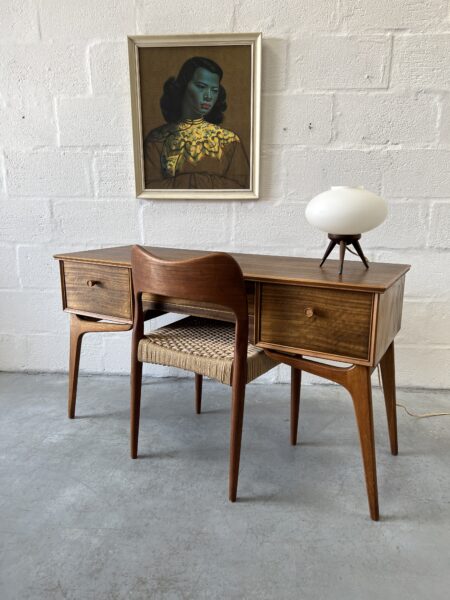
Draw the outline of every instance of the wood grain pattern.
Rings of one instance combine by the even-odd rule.
[[[270,357],[293,367],[336,382],[345,387],[352,397],[359,436],[363,462],[370,515],[372,520],[379,521],[379,512],[374,431],[371,384],[370,376],[373,370],[372,366],[353,365],[349,367],[338,367],[299,357],[285,354],[278,352],[268,351],[267,353]]]
[[[148,294],[143,294],[143,304],[149,308],[156,310],[161,310],[167,312],[179,312],[182,314],[189,314],[202,317],[213,318],[230,322],[234,322],[234,316],[232,312],[222,305],[217,304],[213,304],[197,301],[195,302],[184,299],[172,297],[165,297]],[[253,321],[255,288],[254,282],[245,282],[245,286],[247,294],[248,310],[248,314],[251,321]]]
[[[378,309],[376,324],[375,342],[373,349],[373,357],[372,364],[376,366],[385,353],[401,327],[401,323],[405,278],[403,277],[384,293],[379,296]]]
[[[134,303],[135,310],[134,315],[131,355],[131,396],[130,400],[131,416],[131,432],[130,441],[132,458],[137,458],[140,414],[142,367],[138,354],[139,343],[144,336],[143,319],[144,315],[142,297],[143,293],[172,298],[183,298],[189,301],[224,306],[234,314],[235,326],[234,355],[233,359],[230,440],[229,495],[231,502],[236,502],[239,470],[247,369],[248,319],[247,290],[241,269],[234,259],[225,253],[212,253],[186,260],[176,261],[172,260],[166,261],[154,256],[142,247],[134,245],[132,255],[132,268]],[[201,388],[196,375],[197,392],[196,399],[197,412],[200,411]]]
[[[381,365],[392,454],[397,454],[397,433],[395,399],[394,337],[400,329],[405,275],[410,266],[372,263],[367,271],[361,263],[347,262],[343,276],[337,276],[337,261],[329,261],[325,268],[319,269],[319,259],[233,254],[243,273],[249,310],[248,324],[253,330],[252,341],[265,349],[268,356],[292,366],[291,408],[291,443],[296,443],[301,370],[325,377],[346,387],[353,399],[361,445],[371,517],[376,521],[379,517],[370,375],[377,363]],[[63,305],[66,311],[122,322],[115,327],[127,329],[132,318],[131,246],[59,255],[61,273]],[[164,311],[179,312],[234,321],[232,313],[220,304],[227,292],[227,283],[222,281],[211,305],[198,296],[187,301],[166,290],[169,297],[164,299],[143,294],[139,323]],[[233,394],[231,427],[229,496],[232,501],[236,499],[243,414],[244,382],[242,372],[236,378]],[[79,321],[79,317],[72,315],[69,402],[69,416],[75,413],[76,382],[82,334],[91,331],[110,330],[111,324]],[[131,423],[132,427],[132,457],[137,455],[137,432],[139,427],[140,383],[142,364],[137,361],[132,371]],[[206,256],[207,252],[164,248],[148,248],[162,260],[183,261]],[[304,359],[301,355],[350,362],[352,366],[345,368]],[[196,410],[201,411],[201,382],[196,378]],[[143,286],[145,292],[153,291]]]
[[[302,354],[301,349],[332,355],[337,355],[368,360],[370,337],[373,295],[363,292],[352,292],[341,290],[315,289],[301,286],[287,285],[262,284],[260,294],[260,322],[259,341],[266,347],[283,347]]]
[[[64,274],[66,305],[66,310],[82,314],[90,314],[98,316],[111,317],[127,322],[132,322],[131,286],[129,269],[105,265],[76,263],[65,260],[64,265]],[[88,282],[97,282],[90,286]]]
[[[380,365],[385,402],[391,451],[392,455],[398,455],[398,449],[397,421],[396,398],[395,373],[394,341],[389,346],[381,360]]]
[[[82,341],[83,336],[87,333],[113,332],[126,331],[131,329],[131,323],[112,323],[98,322],[96,319],[83,317],[76,314],[70,314],[70,344],[69,367],[69,383],[68,406],[68,415],[71,419],[75,418],[75,412],[77,391],[78,375]]]
[[[195,402],[196,414],[201,414],[202,394],[202,389],[203,377],[201,374],[195,373]]]
[[[297,444],[298,430],[298,426],[300,403],[301,381],[301,370],[291,366],[291,412],[290,417],[291,421],[290,438],[291,445],[295,446]]]
[[[347,261],[342,277],[338,275],[338,261],[329,260],[323,268],[319,268],[320,259],[232,253],[233,258],[240,264],[245,280],[288,283],[299,283],[305,285],[317,287],[328,287],[379,292],[383,292],[409,270],[409,265],[378,263],[371,263],[367,270],[362,263],[354,261]],[[131,246],[118,247],[55,255],[56,259],[131,267]],[[148,251],[165,260],[183,260],[206,255],[206,251],[153,247],[145,247]]]

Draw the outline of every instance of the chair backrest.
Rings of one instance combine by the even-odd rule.
[[[233,257],[227,253],[217,252],[181,261],[165,260],[157,257],[141,246],[135,245],[132,249],[132,271],[134,294],[150,293],[161,296],[170,297],[221,305],[232,310],[238,319],[248,318],[247,296],[242,271],[239,265]]]
[[[142,293],[148,293],[164,297],[173,297],[181,299],[224,306],[232,311],[236,319],[235,359],[246,360],[248,337],[248,310],[247,297],[242,270],[234,258],[227,253],[217,252],[181,261],[165,260],[158,258],[141,246],[134,245],[131,258],[135,313],[133,336],[136,344],[143,333],[142,308]]]

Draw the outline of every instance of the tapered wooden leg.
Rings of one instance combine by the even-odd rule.
[[[131,390],[130,401],[130,432],[131,458],[137,458],[138,452],[138,440],[139,432],[140,410],[141,392],[142,380],[142,363],[138,361],[135,361],[131,369],[130,386]]]
[[[300,400],[301,378],[301,370],[291,366],[291,420],[290,439],[291,445],[295,446],[297,444],[298,426]]]
[[[233,386],[232,393],[231,426],[230,437],[230,458],[229,481],[229,500],[235,503],[237,496],[238,479],[239,473],[240,455],[243,423],[245,394],[245,381]]]
[[[369,268],[369,265],[360,245],[360,244],[358,240],[354,240],[352,243],[352,244],[357,252],[362,261],[366,268]]]
[[[196,413],[199,414],[201,413],[202,393],[202,386],[203,376],[200,374],[195,373],[195,401]]]
[[[346,248],[346,244],[344,240],[341,240],[340,243],[340,264],[339,275],[341,275],[343,271],[343,267],[345,254]]]
[[[371,518],[376,521],[379,520],[379,513],[377,483],[374,429],[372,406],[371,379],[370,380],[371,371],[370,367],[356,366],[349,373],[348,388],[352,397],[359,434],[363,461],[370,514]]]
[[[79,365],[81,351],[82,339],[85,332],[80,325],[80,319],[75,314],[71,314],[70,323],[70,345],[69,368],[69,384],[68,407],[68,417],[72,420],[75,416],[76,401]]]
[[[391,452],[394,456],[398,454],[397,420],[396,403],[395,376],[394,346],[394,342],[392,342],[385,353],[380,362],[380,364],[387,417],[389,435]]]
[[[331,252],[335,246],[337,242],[333,240],[332,239],[329,243],[321,262],[319,266],[319,267],[323,267],[322,266]]]
[[[342,385],[350,392],[353,402],[358,427],[364,467],[370,513],[372,520],[378,520],[379,516],[375,448],[374,428],[372,411],[371,374],[373,368],[359,365],[353,365],[349,367],[338,367],[299,357],[286,355],[282,353],[265,349],[265,353],[273,359],[313,374],[326,378]]]
[[[70,316],[70,347],[69,372],[68,417],[74,419],[75,413],[78,376],[82,339],[85,333],[126,331],[131,329],[132,325],[128,323],[113,323],[103,322],[95,318],[80,316],[72,313]]]

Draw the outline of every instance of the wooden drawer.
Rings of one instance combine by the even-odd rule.
[[[99,316],[113,320],[132,321],[132,300],[130,270],[125,267],[110,266],[91,263],[64,261],[62,268],[64,286],[65,310],[95,316]]]
[[[256,341],[260,346],[313,355],[358,359],[366,362],[369,358],[369,352],[374,295],[372,293],[301,286],[262,283],[256,308],[258,323]]]

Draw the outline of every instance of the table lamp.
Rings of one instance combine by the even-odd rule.
[[[306,208],[305,215],[308,222],[315,227],[327,233],[330,241],[319,267],[321,267],[335,246],[339,244],[340,254],[340,266],[339,275],[342,274],[345,253],[348,245],[352,245],[361,259],[366,268],[369,268],[368,262],[362,251],[359,241],[361,234],[375,228],[383,222],[387,215],[387,201],[362,187],[353,188],[346,186],[332,186],[330,190],[323,192],[311,199]],[[348,247],[349,252],[354,252]]]

